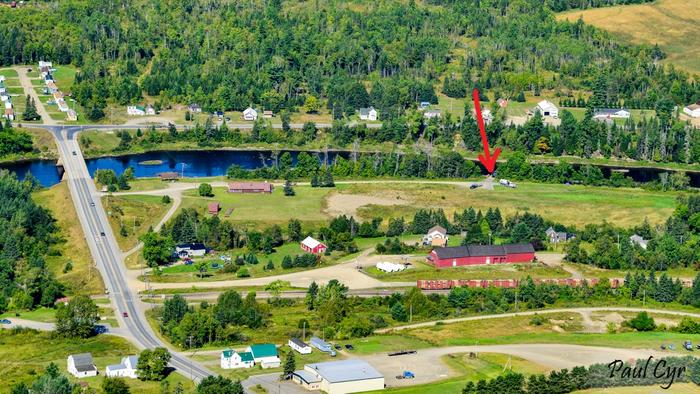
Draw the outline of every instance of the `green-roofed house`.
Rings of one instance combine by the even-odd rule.
[[[255,363],[260,365],[264,368],[275,368],[281,366],[281,361],[278,356],[277,347],[273,344],[256,344],[248,347],[245,351],[252,353],[253,358]]]
[[[248,352],[241,352],[239,353],[234,350],[230,349],[225,349],[221,354],[221,358],[220,365],[222,369],[250,368],[253,367],[255,362],[252,353]]]

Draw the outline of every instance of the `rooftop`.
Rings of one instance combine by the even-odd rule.
[[[250,346],[250,351],[255,358],[268,357],[274,357],[278,355],[276,346],[273,344],[256,344]]]
[[[302,242],[302,244],[312,249],[317,247],[317,246],[321,244],[320,241],[317,240],[310,236],[307,236]]]
[[[331,383],[336,383],[361,380],[383,378],[384,376],[367,362],[357,359],[350,359],[346,360],[326,362],[305,365],[306,369],[314,369],[321,377]]]
[[[528,243],[526,244],[489,245],[474,245],[451,247],[436,248],[434,249],[439,259],[445,259],[466,257],[495,256],[503,256],[507,254],[524,253],[534,253],[533,245]]]
[[[298,338],[292,337],[289,341],[300,347],[304,348],[310,346]]]

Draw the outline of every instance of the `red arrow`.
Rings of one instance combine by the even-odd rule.
[[[478,125],[484,149],[484,154],[478,156],[478,158],[489,174],[493,173],[497,159],[501,151],[500,148],[496,148],[492,156],[491,157],[488,140],[486,133],[480,105],[478,89],[473,89],[473,97]]]

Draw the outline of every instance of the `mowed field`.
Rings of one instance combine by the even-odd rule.
[[[632,43],[653,45],[658,43],[661,48],[667,55],[666,62],[672,63],[692,73],[700,73],[700,47],[697,43],[697,39],[700,35],[700,6],[697,1],[679,0],[660,0],[647,4],[606,7],[584,10],[574,10],[559,14],[557,18],[561,20],[566,19],[574,21],[581,17],[587,23],[609,31]]]
[[[497,186],[493,190],[477,189],[471,191],[466,183],[392,182],[370,182],[366,183],[340,184],[334,189],[300,186],[295,187],[296,196],[285,197],[280,186],[271,194],[229,194],[222,188],[214,188],[215,196],[210,198],[199,197],[196,190],[187,191],[184,195],[182,206],[194,208],[204,213],[208,202],[217,201],[221,204],[220,218],[225,220],[224,213],[230,208],[235,209],[228,220],[260,226],[276,223],[282,225],[292,218],[298,218],[308,225],[325,223],[329,218],[342,214],[350,215],[366,220],[376,217],[385,218],[385,225],[391,217],[403,217],[410,221],[417,209],[443,208],[448,218],[452,218],[453,213],[471,207],[483,210],[499,207],[505,217],[521,212],[537,213],[548,219],[568,225],[582,226],[589,223],[599,223],[605,220],[621,226],[632,226],[641,223],[646,216],[651,224],[663,223],[674,209],[677,192],[655,192],[629,188],[591,187],[576,185],[521,183],[514,189]]]

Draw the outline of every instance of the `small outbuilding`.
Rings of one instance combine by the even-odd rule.
[[[689,105],[685,107],[684,106],[683,112],[687,115],[693,118],[699,118],[700,116],[700,101],[697,102]]]
[[[301,243],[301,249],[309,253],[318,254],[323,254],[327,249],[326,245],[310,236],[307,236]]]
[[[233,182],[228,184],[228,193],[272,193],[273,189],[273,184],[266,182]]]
[[[276,346],[273,344],[256,344],[248,347],[246,351],[251,353],[254,360],[255,364],[260,364],[263,369],[270,368],[275,368],[280,366],[281,362],[280,358],[279,358]]]
[[[440,118],[441,116],[441,111],[438,109],[426,109],[423,114],[424,118],[428,119],[435,118]]]
[[[93,360],[91,353],[80,353],[82,354],[69,355],[67,359],[67,369],[69,373],[77,378],[96,377],[98,372]]]
[[[301,354],[309,354],[312,352],[312,348],[307,344],[300,339],[298,338],[292,337],[294,338],[290,338],[288,342],[288,346]]]
[[[242,115],[244,120],[249,121],[253,121],[257,120],[258,116],[258,114],[256,110],[251,107],[248,107],[248,108],[244,110]]]
[[[645,240],[642,236],[635,234],[633,234],[633,235],[629,237],[631,243],[635,245],[637,245],[646,250],[648,245],[648,240]]]
[[[377,111],[372,107],[368,107],[370,108],[360,108],[359,112],[361,121],[362,120],[366,120],[373,121],[377,120]]]
[[[217,215],[218,214],[220,210],[220,206],[219,202],[212,202],[208,203],[208,210],[209,214],[213,215]]]
[[[554,118],[558,118],[558,108],[551,102],[547,100],[541,100],[537,105],[534,110],[540,112],[542,116],[548,116]]]

